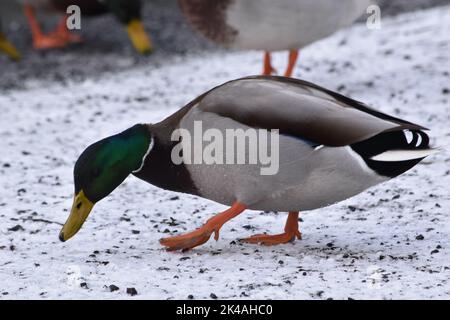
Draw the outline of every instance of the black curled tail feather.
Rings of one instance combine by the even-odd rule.
[[[369,139],[352,145],[352,149],[359,154],[370,168],[380,175],[388,177],[395,177],[407,171],[424,159],[424,157],[410,158],[401,159],[393,161],[373,160],[380,155],[392,151],[405,151],[404,154],[408,156],[408,151],[430,150],[430,138],[424,131],[420,130],[400,130],[402,131],[384,132]]]

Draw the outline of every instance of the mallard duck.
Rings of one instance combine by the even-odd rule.
[[[265,50],[264,59],[263,75],[272,75],[275,71],[271,63],[271,52],[289,50],[289,56],[288,65],[284,75],[288,77],[292,75],[298,56],[298,50],[314,42],[330,35],[340,29],[350,25],[360,16],[369,5],[371,0],[267,0],[178,0],[181,10],[189,22],[206,37],[226,47],[244,50]]]
[[[75,196],[71,212],[59,235],[61,241],[66,241],[77,233],[96,203],[106,197],[130,175],[167,190],[196,195],[231,207],[210,219],[199,229],[183,235],[161,239],[160,243],[169,250],[188,250],[206,242],[214,232],[217,241],[222,225],[247,209],[256,210],[289,212],[284,232],[277,235],[257,235],[243,240],[244,242],[271,245],[286,243],[301,237],[298,225],[299,212],[325,207],[359,194],[368,188],[404,173],[433,152],[424,127],[379,112],[362,103],[305,81],[276,76],[254,76],[228,82],[203,94],[166,119],[156,124],[138,124],[120,133],[97,142],[87,148],[76,162],[74,170]],[[262,161],[237,164],[234,157],[249,156],[248,150],[231,156],[231,162],[228,161],[228,149],[216,152],[217,161],[183,161],[189,157],[204,156],[206,148],[190,145],[191,141],[183,133],[180,146],[179,131],[190,133],[198,140],[197,126],[226,137],[228,130],[240,131],[246,139],[254,131],[274,134],[278,131],[278,140],[270,140],[270,154],[279,156],[278,169],[269,174],[261,172],[268,163]],[[184,160],[180,162],[176,156],[181,154]]]
[[[36,49],[60,48],[72,43],[80,42],[81,38],[77,35],[71,33],[66,26],[67,14],[62,18],[56,30],[48,35],[43,33],[35,14],[35,8],[47,11],[54,11],[66,14],[67,8],[72,5],[76,5],[80,8],[83,15],[90,16],[95,16],[110,12],[116,16],[121,22],[127,26],[127,31],[132,42],[137,51],[141,53],[149,53],[152,49],[151,42],[144,29],[141,19],[141,7],[142,5],[140,0],[20,0],[24,6],[24,11],[30,25],[33,37],[33,44]]]

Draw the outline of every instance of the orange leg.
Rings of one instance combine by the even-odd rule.
[[[289,53],[289,55],[288,66],[284,75],[286,77],[291,77],[293,73],[299,55],[298,50],[291,50]]]
[[[265,75],[269,76],[273,74],[276,74],[277,71],[274,69],[271,63],[271,53],[267,51],[264,54],[264,62],[263,75]]]
[[[289,213],[284,230],[286,231],[282,234],[274,235],[267,235],[265,234],[255,235],[249,238],[243,239],[240,241],[253,244],[260,244],[268,246],[283,244],[294,241],[296,237],[300,240],[301,238],[301,234],[298,228],[298,220],[299,212],[289,212]]]
[[[166,238],[160,240],[161,245],[166,246],[168,251],[174,251],[179,250],[186,251],[195,247],[203,244],[208,241],[212,233],[214,232],[214,239],[218,241],[220,228],[228,221],[243,212],[247,208],[243,203],[236,202],[227,210],[211,218],[200,228],[192,232],[183,235]]]
[[[67,27],[67,16],[64,16],[60,21],[56,30],[50,34],[51,37],[55,37],[59,38],[63,40],[67,43],[78,43],[82,42],[82,38],[81,37],[70,32],[68,28]]]
[[[60,37],[53,35],[44,35],[40,26],[37,20],[34,8],[28,4],[24,4],[24,13],[28,20],[31,30],[33,38],[33,45],[35,49],[63,48],[67,44],[66,40],[60,38]]]

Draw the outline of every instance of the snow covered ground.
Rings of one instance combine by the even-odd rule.
[[[263,247],[237,243],[237,239],[256,233],[282,231],[286,215],[248,211],[223,226],[219,242],[212,241],[188,253],[167,253],[158,244],[158,238],[194,229],[215,213],[224,209],[221,205],[200,198],[164,191],[131,177],[109,197],[97,205],[82,230],[71,241],[59,243],[58,233],[68,214],[73,196],[72,167],[78,156],[89,144],[140,122],[159,121],[211,87],[231,79],[260,72],[262,54],[253,52],[217,52],[171,57],[162,64],[142,66],[96,79],[61,84],[39,80],[26,80],[22,89],[2,91],[0,102],[0,298],[72,298],[209,299],[213,295],[223,299],[296,299],[450,298],[450,150],[450,5],[382,20],[383,28],[375,32],[360,24],[313,45],[303,51],[296,75],[366,102],[384,111],[431,128],[432,142],[443,150],[402,176],[337,205],[303,214],[301,228],[304,240],[277,247]],[[279,53],[275,64],[284,65],[285,54]],[[139,295],[133,297],[125,292],[134,287]],[[133,63],[124,57],[116,63]],[[119,290],[111,291],[110,285],[118,286]]]

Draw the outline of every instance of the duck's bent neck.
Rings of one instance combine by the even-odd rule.
[[[130,173],[134,173],[140,171],[144,165],[146,157],[148,156],[153,146],[154,141],[148,126],[143,124],[138,124],[121,133],[113,138],[113,146],[116,150],[116,156],[121,158],[122,165],[126,166]]]
[[[148,156],[144,160],[142,167],[138,170],[132,172],[136,177],[161,188],[172,191],[198,195],[198,192],[192,180],[189,172],[183,164],[175,164],[172,158],[172,150],[177,142],[171,141],[171,136],[176,127],[175,122],[169,118],[162,122],[149,127],[152,137],[151,150]]]

